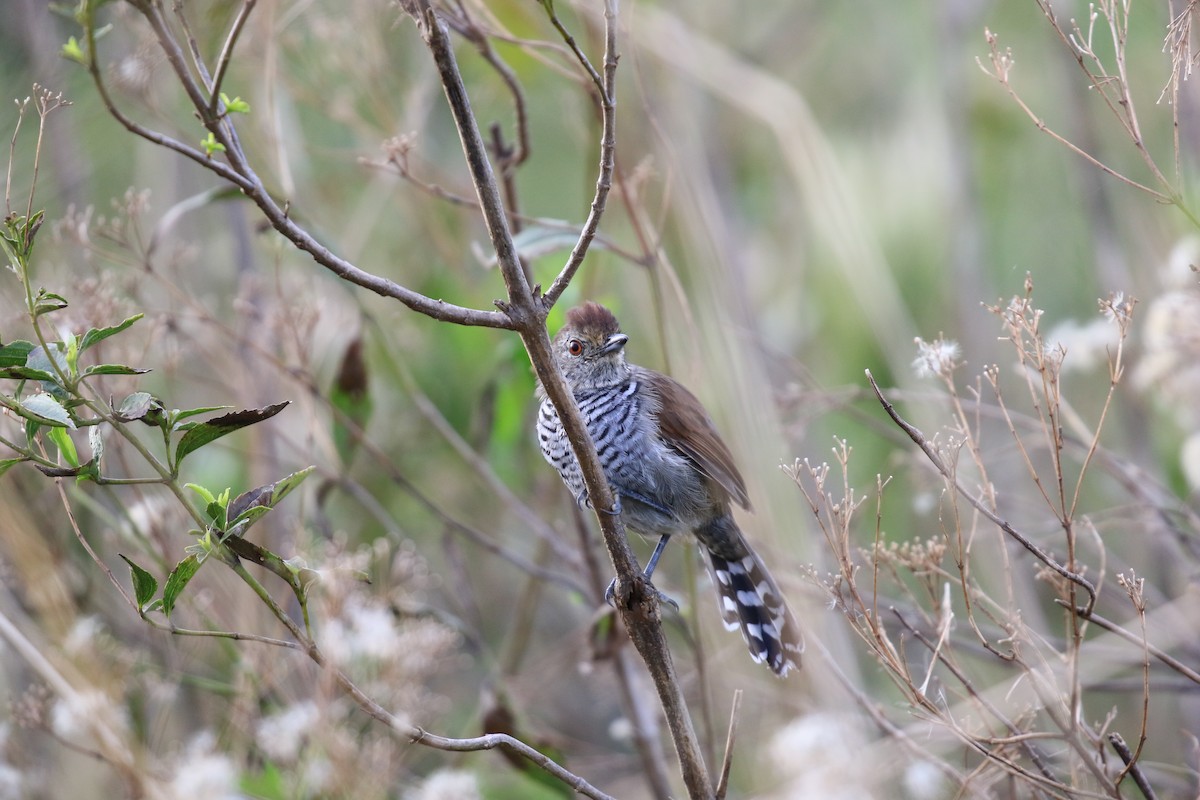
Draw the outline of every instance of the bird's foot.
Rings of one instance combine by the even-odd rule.
[[[620,495],[614,495],[614,502],[612,507],[608,509],[600,509],[600,512],[610,516],[620,516],[623,510],[621,499]]]
[[[659,590],[653,584],[648,582],[648,584],[660,603],[669,606],[678,612],[680,607],[677,601]],[[615,597],[617,578],[614,577],[608,585],[605,591],[605,602],[611,607],[616,608]]]

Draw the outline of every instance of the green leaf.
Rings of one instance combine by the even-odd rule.
[[[226,148],[223,144],[217,141],[213,133],[210,131],[205,139],[201,140],[201,145],[204,149],[207,156],[211,158],[214,153],[221,152],[225,152]]]
[[[297,487],[315,470],[315,466],[310,466],[304,469],[291,474],[274,483],[262,486],[244,493],[229,503],[226,513],[230,521],[229,528],[244,522],[247,528],[273,508]]]
[[[78,358],[79,354],[78,341],[77,337],[71,332],[67,332],[64,336],[64,348],[66,361],[68,368],[68,375],[75,376],[78,372]]]
[[[66,428],[62,427],[52,427],[48,433],[48,437],[55,445],[64,459],[72,468],[80,468],[80,463],[77,450]]]
[[[64,427],[74,429],[75,425],[65,408],[51,395],[45,393],[30,396],[22,400],[17,413],[28,420],[54,427]]]
[[[162,605],[164,615],[170,616],[181,593],[200,568],[201,562],[195,554],[191,554],[178,563],[169,576],[163,590]]]
[[[61,49],[61,54],[63,57],[76,62],[82,65],[87,65],[87,60],[75,36],[71,36]]]
[[[206,505],[214,503],[216,499],[212,492],[202,485],[191,483],[186,483],[185,487],[197,493],[205,501]]]
[[[203,407],[184,410],[174,410],[170,412],[170,417],[173,426],[184,419],[198,415],[227,409],[233,407],[228,405]]]
[[[151,371],[147,369],[133,368],[125,365],[111,364],[102,364],[85,368],[81,375],[84,378],[96,375],[131,375],[144,374]]]
[[[48,292],[44,289],[40,289],[35,299],[33,314],[35,318],[67,307],[68,303],[66,299],[60,295]]]
[[[289,400],[260,409],[252,409],[233,412],[211,420],[199,423],[187,430],[176,447],[174,465],[177,469],[185,457],[200,448],[230,433],[273,417],[289,405]]]
[[[153,575],[122,554],[118,556],[129,565],[137,604],[140,610],[145,611],[147,603],[152,599],[157,591],[158,584]]]
[[[80,342],[79,347],[80,352],[85,351],[96,344],[127,329],[136,322],[143,318],[143,314],[139,313],[126,319],[117,325],[99,329],[93,328],[88,330],[83,336]]]
[[[27,461],[28,459],[24,457],[20,457],[16,458],[12,458],[0,460],[0,477],[11,468],[17,464]]]
[[[4,345],[0,345],[0,368],[5,368],[15,366],[22,366],[26,365],[29,354],[35,346],[32,342],[17,340]]]
[[[248,103],[239,97],[231,99],[223,91],[220,95],[221,101],[224,105],[228,113],[250,113],[250,107]]]
[[[39,380],[37,381],[56,383],[57,379],[55,375],[46,371],[25,366],[8,366],[4,367],[0,367],[0,379]]]

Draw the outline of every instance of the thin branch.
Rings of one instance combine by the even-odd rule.
[[[604,74],[601,80],[586,58],[552,14],[552,18],[597,86],[602,126],[600,149],[600,163],[595,192],[587,219],[576,244],[563,268],[542,298],[543,308],[550,310],[570,283],[583,261],[598,230],[611,188],[615,157],[615,80],[618,55],[616,51],[616,0],[606,0],[604,12],[605,26]]]
[[[1200,673],[1175,658],[1165,651],[1112,621],[1092,611],[1082,608],[1075,608],[1075,613],[1101,628],[1114,634],[1140,647],[1144,645],[1147,652],[1162,663],[1194,683],[1200,684]],[[1054,601],[1065,607],[1069,605],[1066,601],[1059,599]]]
[[[1116,732],[1112,732],[1107,737],[1110,743],[1124,762],[1130,775],[1147,800],[1157,800],[1157,796],[1137,761],[1121,735]]]
[[[231,58],[233,49],[245,25],[258,0],[244,0],[243,4],[235,18],[218,58],[217,67],[212,82],[208,109],[210,116],[214,116],[218,113],[222,86]]]
[[[732,764],[739,710],[743,694],[743,689],[738,689],[734,692],[725,747],[725,751],[715,793],[716,800],[724,800],[728,789],[728,781]]]

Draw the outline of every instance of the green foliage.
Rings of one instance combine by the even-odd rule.
[[[225,145],[216,140],[215,135],[210,131],[205,138],[201,140],[201,145],[205,152],[210,158],[214,153],[225,152]]]
[[[198,571],[202,563],[196,554],[189,554],[175,566],[169,575],[163,590],[162,601],[162,612],[169,617],[174,609],[176,603],[185,588]]]
[[[135,594],[135,599],[139,608],[144,612],[147,606],[157,593],[158,583],[153,575],[123,554],[118,554],[129,566]]]
[[[250,113],[250,105],[239,97],[230,98],[223,91],[220,95],[221,101],[225,107],[227,113],[235,113],[246,114]]]

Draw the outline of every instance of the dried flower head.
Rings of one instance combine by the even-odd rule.
[[[957,341],[946,339],[941,334],[932,342],[926,342],[919,337],[915,339],[918,350],[918,357],[911,363],[919,378],[936,377],[949,379],[954,369],[960,365],[961,349]]]

